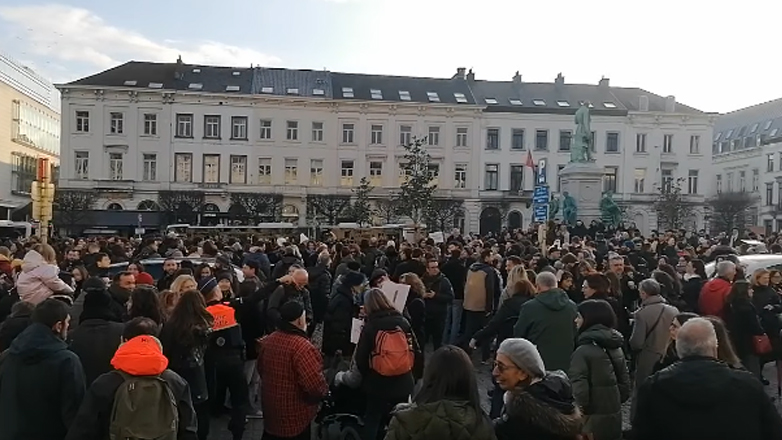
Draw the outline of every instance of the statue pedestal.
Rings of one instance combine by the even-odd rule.
[[[601,219],[600,203],[602,196],[602,192],[604,169],[593,162],[585,163],[570,163],[559,172],[559,177],[561,178],[560,193],[568,192],[576,201],[577,211],[577,219],[583,221],[588,226],[592,220],[597,220]]]

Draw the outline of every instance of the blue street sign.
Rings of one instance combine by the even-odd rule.
[[[547,204],[550,199],[550,194],[549,187],[546,185],[542,186],[536,186],[533,193],[533,203],[537,205],[540,204]]]
[[[537,222],[544,222],[547,220],[548,214],[548,204],[544,204],[546,205],[536,205],[534,208],[534,221]]]
[[[545,158],[541,158],[538,162],[537,168],[536,185],[545,185],[547,182],[547,161]]]

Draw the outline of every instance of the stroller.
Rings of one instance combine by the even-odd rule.
[[[366,398],[363,392],[359,389],[353,389],[343,385],[337,386],[333,383],[337,372],[349,370],[350,365],[342,359],[341,353],[337,353],[325,373],[330,389],[329,394],[324,401],[316,418],[318,439],[323,440],[361,440],[361,432],[363,428],[363,420]]]

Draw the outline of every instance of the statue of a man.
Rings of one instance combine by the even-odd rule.
[[[610,227],[616,227],[620,223],[622,214],[621,209],[612,198],[612,192],[606,190],[600,202],[600,209],[603,223]]]
[[[560,201],[559,199],[552,195],[549,204],[549,220],[551,220],[555,219],[557,214],[559,213],[560,207]]]
[[[591,120],[588,102],[583,102],[580,108],[576,111],[575,116],[576,129],[571,142],[571,154],[570,163],[584,163],[593,161],[591,154],[592,133],[591,130]]]
[[[577,208],[575,199],[567,191],[563,193],[562,206],[563,222],[568,225],[575,225],[577,218]]]

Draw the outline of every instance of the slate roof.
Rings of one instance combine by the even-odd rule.
[[[469,105],[476,104],[467,81],[459,78],[447,79],[392,76],[363,74],[341,73],[332,72],[331,76],[334,93],[333,99],[381,100],[372,98],[372,89],[381,91],[383,101],[409,102],[400,98],[400,91],[409,92],[410,102],[431,103],[428,93],[437,93],[440,103]],[[353,92],[353,97],[345,96],[343,88],[350,88]],[[465,102],[458,102],[455,93],[463,94]]]
[[[474,80],[471,75],[464,75],[464,68],[452,78],[431,78],[345,73],[325,71],[258,67],[250,68],[236,68],[194,65],[181,63],[156,63],[131,61],[108,70],[61,86],[78,85],[112,87],[149,88],[155,83],[156,88],[175,90],[220,93],[291,95],[354,100],[435,103],[484,106],[487,112],[555,113],[574,113],[582,101],[591,101],[595,114],[624,115],[629,111],[638,111],[640,96],[648,97],[649,111],[665,111],[666,98],[638,88],[609,87],[606,79],[599,84],[568,84],[562,78],[552,83],[533,83],[517,81],[496,81]],[[703,114],[699,110],[677,103],[675,112],[682,113]],[[782,99],[779,108],[782,116]],[[487,98],[498,102],[486,102]]]
[[[782,137],[782,98],[741,109],[721,115],[715,123],[714,130],[715,142],[729,141],[748,136],[758,136],[763,140]]]

